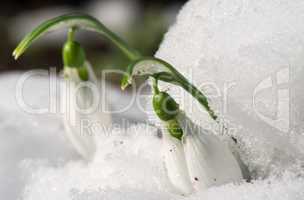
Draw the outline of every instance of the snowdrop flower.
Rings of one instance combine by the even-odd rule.
[[[17,59],[38,39],[49,32],[64,28],[69,28],[68,40],[65,44],[63,50],[64,72],[66,79],[66,92],[60,96],[62,96],[61,100],[65,111],[64,122],[67,135],[68,138],[80,155],[87,159],[91,158],[93,155],[96,147],[95,146],[94,139],[90,130],[85,128],[83,123],[98,122],[98,128],[101,126],[103,127],[111,123],[111,117],[100,112],[96,109],[90,109],[94,107],[95,103],[99,102],[100,93],[96,87],[97,80],[90,65],[86,60],[84,51],[81,47],[80,44],[74,41],[74,32],[80,29],[84,29],[89,31],[93,31],[103,36],[113,43],[131,61],[138,60],[141,56],[136,50],[130,47],[119,37],[98,20],[91,16],[83,14],[72,13],[56,17],[45,21],[25,36],[15,49],[13,53],[14,58]],[[103,108],[107,107],[103,104]],[[101,102],[104,104],[107,102]]]
[[[183,112],[180,112],[178,116],[177,115],[177,120],[183,131],[182,141],[184,149],[185,156],[190,178],[194,188],[198,191],[212,186],[221,185],[226,183],[235,182],[240,182],[243,178],[242,173],[239,165],[236,159],[226,144],[220,140],[217,136],[193,123]]]
[[[168,93],[159,91],[155,82],[154,86],[153,107],[156,114],[164,124],[165,128],[163,140],[164,156],[164,160],[168,176],[171,182],[180,193],[187,194],[191,193],[194,189],[198,191],[205,189],[212,186],[239,181],[242,179],[242,173],[238,163],[228,147],[218,137],[194,124],[179,108],[179,106],[175,101]]]
[[[162,151],[164,164],[166,169],[168,178],[178,193],[185,195],[190,194],[193,189],[190,180],[186,163],[183,147],[181,140],[182,134],[181,130],[178,127],[175,118],[179,109],[178,105],[172,97],[168,93],[164,92],[160,92],[156,85],[154,88],[153,103],[153,107],[156,114],[162,121],[163,126],[164,125],[162,141]]]
[[[78,43],[69,39],[63,47],[63,54],[64,66],[65,88],[61,96],[61,101],[64,111],[64,125],[67,137],[70,141],[75,149],[83,158],[88,159],[92,158],[96,149],[94,133],[92,129],[88,128],[88,124],[93,123],[103,124],[101,126],[108,126],[111,122],[111,117],[107,114],[99,112],[99,104],[100,92],[99,94],[97,79],[90,64],[85,59],[84,51]]]
[[[103,113],[98,110],[100,94],[96,87],[96,79],[95,75],[91,72],[89,74],[89,79],[84,83],[80,78],[76,69],[68,68],[63,71],[67,80],[63,81],[65,85],[61,95],[61,105],[63,106],[64,114],[63,119],[65,130],[66,136],[72,144],[75,149],[83,158],[88,159],[92,158],[96,149],[95,139],[96,139],[94,134],[96,134],[93,129],[89,128],[89,124],[93,123],[97,123],[105,127],[111,125],[111,115]],[[88,71],[92,71],[89,63],[86,63]],[[104,105],[107,106],[106,102],[103,102]]]

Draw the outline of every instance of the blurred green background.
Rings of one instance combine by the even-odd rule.
[[[176,14],[180,8],[185,2],[185,0],[169,0],[165,1],[157,0],[88,0],[84,1],[76,0],[53,1],[47,0],[41,1],[37,0],[23,1],[11,1],[2,2],[0,8],[1,12],[0,21],[1,28],[0,35],[0,73],[9,70],[25,70],[37,68],[43,68],[56,67],[59,71],[62,65],[61,56],[61,49],[66,37],[66,30],[50,34],[36,42],[19,60],[15,61],[11,55],[12,51],[23,36],[44,20],[63,14],[73,12],[80,12],[92,15],[100,20],[107,26],[128,42],[131,46],[137,49],[144,55],[153,55],[157,49],[165,33],[170,25],[174,23]],[[116,49],[105,40],[96,34],[83,31],[77,33],[76,38],[86,50],[87,56],[97,70],[110,68],[121,69],[125,69],[128,63],[124,56]],[[112,76],[111,80],[116,83],[119,77]]]

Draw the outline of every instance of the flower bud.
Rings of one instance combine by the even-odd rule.
[[[177,115],[179,110],[179,106],[176,102],[168,93],[164,92],[160,92],[153,95],[153,106],[154,110],[157,115],[161,120],[166,121],[173,119]]]
[[[79,78],[83,81],[88,81],[89,80],[89,76],[87,68],[84,66],[83,67],[77,68]]]
[[[173,120],[166,121],[166,127],[171,136],[172,136],[180,140],[182,139],[183,133],[183,132],[178,123],[176,119],[171,119]]]
[[[64,44],[63,49],[63,53],[62,51],[64,66],[68,67],[75,68],[83,67],[85,60],[85,53],[83,49],[78,42],[72,41],[68,41]]]

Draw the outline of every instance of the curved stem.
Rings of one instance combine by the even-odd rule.
[[[217,117],[212,109],[210,108],[207,97],[195,86],[190,82],[179,72],[170,64],[165,61],[158,58],[150,57],[146,58],[142,58],[134,62],[129,66],[127,70],[127,74],[123,77],[121,85],[122,89],[126,88],[130,84],[132,84],[133,77],[137,75],[142,76],[149,76],[155,79],[159,80],[180,86],[195,98],[206,110],[212,119],[216,120]]]
[[[138,60],[141,56],[137,51],[129,46],[118,36],[108,29],[108,28],[95,18],[88,15],[82,14],[67,14],[69,15],[64,15],[48,20],[41,24],[30,33],[26,35],[16,48],[13,53],[13,55],[16,59],[21,56],[32,43],[39,38],[48,32],[56,30],[60,28],[67,27],[71,27],[80,28],[96,32],[102,35],[112,42],[117,47],[131,60]]]

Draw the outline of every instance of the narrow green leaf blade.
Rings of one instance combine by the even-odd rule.
[[[191,83],[180,73],[171,65],[163,60],[157,58],[151,57],[146,58],[142,58],[130,64],[128,68],[126,73],[122,79],[121,84],[121,88],[124,89],[129,85],[132,84],[133,80],[135,76],[150,76],[162,81],[177,85],[183,88],[197,100],[207,111],[211,118],[217,119],[217,117],[212,109],[210,108],[207,97],[198,89]]]
[[[14,58],[16,59],[22,55],[29,47],[34,41],[46,34],[52,31],[59,30],[57,29],[64,28],[75,27],[80,29],[84,29],[96,32],[104,36],[115,44],[129,59],[134,60],[139,58],[140,54],[134,49],[130,47],[120,38],[108,29],[100,22],[95,18],[91,16],[84,14],[80,14],[74,13],[70,14],[64,15],[48,20],[41,24],[31,32],[25,36],[23,40],[19,44],[16,48],[13,53]]]

